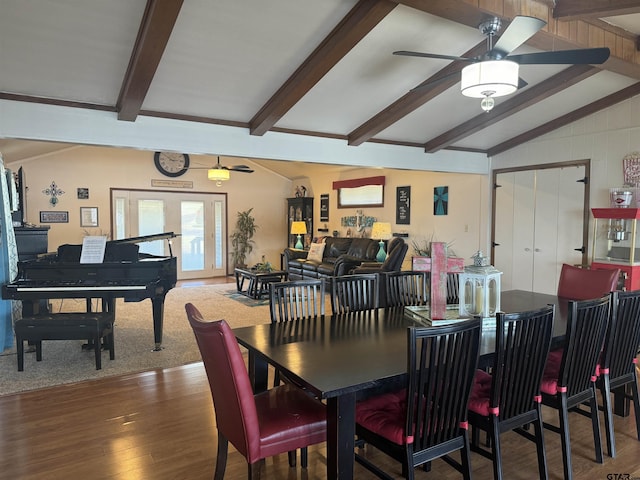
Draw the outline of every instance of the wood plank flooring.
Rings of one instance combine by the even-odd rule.
[[[0,478],[25,480],[82,478],[132,480],[209,479],[213,477],[216,447],[215,420],[205,372],[201,362],[176,368],[107,378],[0,397]],[[575,480],[640,479],[640,444],[637,440],[633,416],[615,418],[618,455],[614,460],[605,456],[604,464],[595,464],[590,422],[587,418],[574,414],[571,418],[571,437]],[[526,480],[538,477],[534,445],[512,432],[502,436],[505,479]],[[263,469],[263,478],[319,480],[326,478],[326,457],[324,445],[309,449],[309,469],[289,468],[286,455],[268,459]],[[551,480],[563,477],[559,435],[545,430],[545,441]],[[461,475],[442,461],[435,461],[429,473],[417,471],[417,479],[459,479]],[[225,479],[246,479],[246,462],[231,446]],[[473,453],[472,463],[475,480],[493,479],[491,462]],[[401,478],[398,464],[368,446],[365,453],[397,478]],[[356,463],[355,478],[365,480],[376,478]],[[555,411],[545,408],[545,418],[557,424]]]

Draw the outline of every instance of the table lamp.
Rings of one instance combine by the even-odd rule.
[[[303,249],[304,247],[300,236],[307,233],[306,222],[302,221],[294,221],[291,225],[291,229],[290,233],[297,235],[297,241],[294,248],[299,249]]]
[[[387,255],[385,251],[384,244],[384,240],[391,238],[391,224],[387,222],[374,222],[372,227],[371,236],[372,239],[379,239],[379,250],[376,256],[376,260],[381,263],[385,261]]]

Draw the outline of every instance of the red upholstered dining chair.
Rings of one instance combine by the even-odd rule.
[[[451,325],[436,327],[409,327],[407,356],[408,382],[406,389],[371,397],[356,404],[356,432],[358,439],[379,449],[402,464],[403,476],[408,479],[414,479],[414,468],[441,457],[448,463],[461,472],[466,480],[471,478],[469,437],[467,431],[467,405],[475,370],[477,366],[481,325],[478,318]],[[356,461],[381,478],[392,478],[361,454],[356,454]],[[448,455],[459,450],[461,454],[461,463]]]
[[[228,324],[223,320],[207,323],[194,305],[187,303],[185,308],[189,322],[194,332],[208,378],[216,416],[218,439],[215,479],[222,480],[224,476],[229,441],[248,461],[248,479],[260,478],[260,467],[265,458],[323,442],[326,438],[326,410],[324,405],[292,384],[285,384],[261,393],[253,394],[246,366],[236,339]]]
[[[544,440],[540,390],[540,384],[551,342],[552,336],[555,307],[551,305],[541,309],[517,313],[498,313],[496,317],[496,353],[491,374],[481,370],[477,370],[469,402],[469,423],[472,428],[472,450],[492,460],[494,472],[494,479],[503,479],[500,434],[507,431],[513,430],[536,444],[538,460],[539,475],[542,480],[548,478]],[[492,447],[491,452],[480,446],[478,435],[478,428],[488,433]],[[522,428],[532,423],[534,427],[534,434]]]
[[[557,292],[557,296],[573,300],[585,300],[599,298],[611,292],[616,290],[620,273],[620,269],[588,269],[576,267],[564,263],[562,267]]]
[[[617,389],[625,400],[629,399],[633,401],[637,435],[640,442],[640,404],[636,369],[637,365],[637,355],[640,344],[640,290],[624,292],[613,292],[612,297],[612,312],[604,344],[604,348],[598,370],[598,378],[596,384],[602,394],[605,423],[607,446],[609,456],[615,457],[616,453],[612,408],[610,395],[612,389]],[[630,388],[629,394],[624,390]]]
[[[569,301],[568,308],[567,328],[563,348],[550,352],[547,361],[541,384],[542,401],[544,405],[557,409],[559,416],[559,426],[544,423],[545,428],[560,434],[561,438],[564,472],[564,478],[568,480],[572,479],[571,452],[568,415],[570,411],[575,411],[591,418],[594,441],[596,462],[603,463],[603,457],[596,397],[596,372],[603,345],[610,314],[610,294],[597,299],[578,301]],[[588,403],[588,412],[579,407]]]

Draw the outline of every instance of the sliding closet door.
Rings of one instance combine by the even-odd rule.
[[[584,208],[586,191],[584,182],[578,181],[585,177],[585,166],[570,165],[566,167],[512,171],[497,174],[494,202],[494,265],[503,272],[502,284],[503,290],[516,289],[555,294],[562,263],[581,264],[583,256],[581,250],[586,226],[584,222]]]

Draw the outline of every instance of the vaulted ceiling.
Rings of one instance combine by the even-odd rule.
[[[450,149],[496,154],[640,93],[640,1],[618,0],[402,0],[112,0],[104,3],[81,0],[0,0],[0,99],[51,104],[114,112],[121,122],[134,122],[145,116],[179,119],[247,128],[256,137],[282,132],[340,139],[355,148],[367,141],[414,146],[429,152]],[[516,15],[535,16],[548,23],[514,53],[524,53],[608,46],[612,54],[604,65],[522,65],[519,74],[529,84],[512,95],[498,98],[492,112],[482,112],[479,100],[460,95],[459,74],[425,88],[413,89],[427,80],[460,70],[466,63],[439,59],[393,56],[395,50],[410,50],[468,57],[486,52],[487,44],[477,27],[486,18],[501,17],[504,29]],[[0,150],[12,151],[12,139],[0,139]]]

